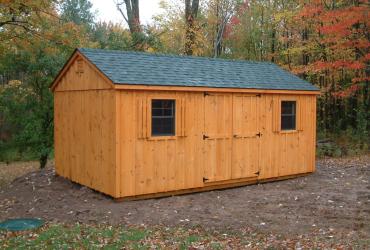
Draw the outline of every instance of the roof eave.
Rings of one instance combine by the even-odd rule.
[[[115,82],[113,87],[117,90],[149,90],[153,91],[160,90],[169,91],[167,90],[178,91],[186,91],[203,92],[207,91],[214,92],[233,92],[256,93],[266,93],[297,94],[301,94],[320,95],[320,90],[313,90],[291,89],[273,89],[251,88],[241,88],[219,87],[193,86],[186,86],[166,85],[162,85],[158,84],[158,85],[139,84],[119,83]]]

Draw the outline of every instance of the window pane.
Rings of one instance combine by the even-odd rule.
[[[162,116],[163,115],[162,110],[163,109],[153,108],[152,111],[152,116]]]
[[[296,102],[294,101],[282,101],[281,106],[281,129],[284,130],[295,130],[296,128]]]
[[[163,108],[163,115],[166,116],[173,116],[173,112],[172,114],[173,110],[174,109],[169,109],[165,108],[164,110]]]
[[[160,100],[152,100],[152,108],[155,109],[153,108],[157,108],[161,109],[162,107],[162,101]]]
[[[295,128],[295,117],[293,116],[282,116],[281,123],[282,130],[294,130]]]
[[[156,136],[161,135],[174,135],[174,119],[172,118],[152,118],[152,135]]]
[[[295,116],[295,101],[284,101],[282,102],[281,113],[284,114],[289,114],[293,115],[294,114]]]
[[[164,100],[162,103],[162,108],[171,109],[173,108],[174,102],[173,100]]]
[[[175,135],[175,100],[152,100],[152,136],[168,136]]]

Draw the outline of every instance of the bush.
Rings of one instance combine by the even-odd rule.
[[[369,147],[370,143],[369,138],[365,135],[360,135],[355,131],[351,129],[347,129],[341,133],[328,133],[318,132],[317,151],[317,156],[320,157],[328,156],[331,157],[335,157],[352,156],[369,153]]]

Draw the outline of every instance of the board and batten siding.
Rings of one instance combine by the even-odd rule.
[[[118,197],[124,197],[167,192],[178,190],[198,188],[231,182],[240,182],[246,180],[263,180],[272,178],[313,172],[315,168],[315,139],[316,95],[235,93],[209,92],[159,91],[119,90],[115,93],[116,106],[117,164],[120,183],[118,189]],[[176,99],[176,135],[168,137],[151,137],[151,99]],[[284,100],[295,100],[297,104],[297,129],[293,131],[280,131],[280,103]]]
[[[55,166],[57,174],[116,198],[131,197],[169,193],[184,190],[199,190],[212,189],[223,186],[269,180],[313,172],[315,168],[316,94],[303,91],[288,91],[206,88],[120,85],[115,85],[78,52],[61,72],[52,88],[54,95]],[[176,101],[175,136],[151,136],[151,103],[152,99],[172,99]],[[292,100],[297,102],[296,131],[280,131],[281,101]]]
[[[85,61],[80,61],[76,58],[66,73],[61,77],[60,82],[54,90],[54,128],[55,162],[56,172],[60,175],[78,183],[82,184],[110,195],[116,197],[117,177],[116,169],[115,121],[116,117],[115,110],[115,93],[111,84],[101,77],[101,75],[90,65]]]

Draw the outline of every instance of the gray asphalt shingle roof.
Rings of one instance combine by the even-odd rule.
[[[217,59],[201,57],[169,55],[137,52],[120,51],[82,48],[78,50],[115,84],[151,85],[160,86],[179,86],[202,87],[236,88],[259,89],[292,90],[304,90],[315,91],[319,90],[315,86],[284,70],[272,63],[264,62],[257,62],[238,60]]]

